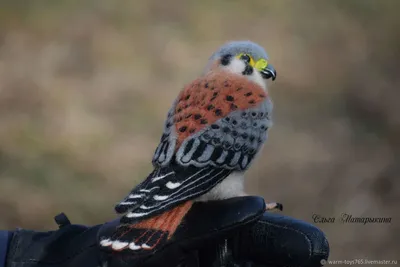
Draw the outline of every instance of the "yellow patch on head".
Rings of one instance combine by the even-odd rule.
[[[264,70],[268,65],[268,61],[264,59],[260,59],[255,63],[254,67],[259,71]]]
[[[241,53],[242,54],[240,54],[236,56],[238,59],[242,59],[243,56],[247,56],[250,59],[249,64],[251,66],[255,68],[259,71],[263,70],[268,66],[268,62],[267,60],[262,58],[260,59],[256,62],[254,60],[250,55]]]

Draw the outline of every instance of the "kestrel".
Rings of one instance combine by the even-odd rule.
[[[172,236],[186,214],[190,209],[194,201],[205,201],[223,199],[244,195],[244,174],[262,148],[267,138],[268,129],[272,126],[271,115],[273,106],[267,90],[267,79],[275,80],[276,72],[269,62],[265,50],[257,44],[249,41],[234,41],[221,46],[210,58],[201,76],[183,88],[169,110],[160,142],[156,150],[152,161],[154,169],[146,179],[134,188],[126,198],[115,207],[117,213],[124,214],[120,221],[120,225],[112,236],[102,237],[101,246],[110,248],[115,251],[128,250],[138,253],[145,253],[158,248]],[[267,208],[282,208],[276,203],[270,203]]]

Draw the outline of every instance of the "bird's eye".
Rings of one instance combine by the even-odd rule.
[[[251,58],[248,54],[244,54],[240,56],[240,59],[247,63],[250,63],[251,59]]]

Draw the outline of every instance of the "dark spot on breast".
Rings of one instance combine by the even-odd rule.
[[[185,98],[187,101],[190,97],[190,95],[187,95]]]
[[[216,96],[214,96],[210,99],[210,103],[211,102],[216,99]]]
[[[197,120],[201,118],[201,115],[199,114],[195,114],[194,117],[195,120]]]
[[[258,126],[257,122],[254,122],[253,125],[253,127],[257,127]]]
[[[193,115],[191,114],[189,114],[185,116],[185,118],[189,118]]]
[[[257,113],[256,112],[252,112],[251,115],[253,118],[257,117]]]
[[[227,122],[230,122],[230,117],[227,117],[223,119]]]
[[[233,137],[237,137],[238,136],[238,132],[236,131],[232,131],[232,135]]]
[[[232,124],[235,125],[237,125],[237,121],[236,120],[232,120]]]
[[[187,104],[183,107],[186,109],[191,105]]]
[[[252,92],[248,92],[248,93],[243,94],[247,97],[251,96],[253,93]]]
[[[253,148],[249,149],[249,153],[252,154],[256,153],[255,152],[255,150],[256,149]]]
[[[251,135],[249,139],[252,143],[255,139],[255,136]]]
[[[241,135],[243,139],[247,139],[248,138],[248,134],[246,133],[244,133]]]
[[[240,87],[235,90],[238,91],[239,91],[243,89],[244,88]]]
[[[259,97],[264,98],[265,98],[265,94],[259,94]]]
[[[263,142],[261,138],[258,138],[258,142],[261,143]]]
[[[240,143],[235,143],[235,145],[234,146],[236,150],[240,149],[241,145]]]
[[[203,119],[199,122],[202,124],[206,124],[209,122],[205,119]]]
[[[204,84],[206,85],[203,87],[208,88],[209,88],[209,86],[208,82]]]
[[[218,94],[218,92],[214,92],[213,95],[215,98]]]
[[[246,112],[242,112],[241,115],[244,119],[245,118],[247,117],[247,113]]]
[[[247,103],[251,104],[255,104],[255,102],[256,101],[252,100]]]
[[[235,110],[239,107],[238,106],[232,103],[230,106],[231,110]]]
[[[218,129],[221,127],[217,126],[219,125],[213,124],[211,126],[212,129]]]
[[[240,124],[241,128],[246,129],[247,127],[247,126],[246,122],[241,122],[241,126]]]
[[[234,97],[230,95],[227,95],[226,98],[226,100],[231,102],[234,101]]]
[[[193,133],[197,130],[194,128],[193,128],[189,130],[189,133]]]
[[[177,113],[180,113],[182,110],[182,108],[179,108],[177,111]]]
[[[215,112],[216,117],[217,116],[221,116],[222,114],[222,110],[220,109],[216,109]]]
[[[215,107],[214,106],[210,104],[211,105],[208,105],[207,109],[210,110],[211,110]]]
[[[183,133],[184,132],[188,129],[187,128],[186,126],[181,126],[183,127],[179,128],[179,131]]]
[[[166,128],[170,128],[172,125],[169,121],[166,125]]]

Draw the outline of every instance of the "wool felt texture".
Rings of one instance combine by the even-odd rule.
[[[113,235],[103,239],[101,245],[110,248],[115,251],[130,250],[139,254],[149,250],[153,250],[167,242],[190,209],[192,200],[208,192],[234,171],[244,171],[249,167],[255,156],[267,139],[267,132],[271,124],[272,103],[266,92],[261,86],[242,75],[238,75],[223,69],[213,69],[213,70],[184,87],[168,113],[162,137],[153,158],[154,171],[141,183],[132,190],[128,196],[115,207],[117,213],[124,214],[121,220],[121,224]]]

